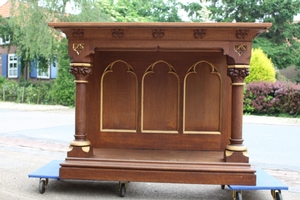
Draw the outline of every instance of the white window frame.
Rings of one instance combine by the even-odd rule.
[[[10,36],[8,35],[3,35],[5,36],[1,37],[0,42],[1,45],[10,44]]]
[[[51,66],[49,63],[48,67],[48,70],[46,72],[39,69],[39,62],[37,62],[37,78],[46,79],[50,79],[50,70]]]
[[[8,78],[17,78],[18,76],[18,58],[16,54],[8,54],[7,64]]]

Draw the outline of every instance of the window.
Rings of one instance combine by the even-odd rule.
[[[0,42],[1,45],[8,44],[10,44],[10,36],[9,35],[5,35],[1,37]]]
[[[47,69],[40,69],[38,63],[37,64],[37,78],[48,79],[50,78],[50,67],[49,65]]]
[[[8,78],[17,78],[18,76],[18,60],[16,55],[14,54],[8,54]]]

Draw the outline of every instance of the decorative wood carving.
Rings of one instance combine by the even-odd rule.
[[[240,30],[242,29],[236,31],[236,38],[239,39],[245,39],[249,36],[248,35],[249,30]]]
[[[122,38],[124,35],[124,30],[122,29],[114,29],[110,30],[112,31],[112,37],[115,38]]]
[[[73,29],[72,37],[73,36],[75,38],[83,38],[84,37],[84,33],[83,29]]]
[[[78,54],[76,55],[80,55],[81,51],[84,50],[84,43],[73,43],[73,50]]]
[[[92,67],[80,66],[71,66],[69,71],[75,76],[76,80],[86,80],[88,76],[92,74]]]
[[[161,39],[165,36],[165,32],[164,29],[154,29],[153,28],[152,33],[153,38],[157,39]]]
[[[234,51],[240,56],[247,50],[247,45],[241,44],[239,45],[235,45]]]
[[[232,83],[244,83],[245,76],[246,78],[250,73],[250,72],[249,68],[229,68],[227,72],[227,75],[232,78]]]
[[[194,32],[194,38],[197,39],[204,39],[206,35],[206,30],[204,29],[195,29]]]

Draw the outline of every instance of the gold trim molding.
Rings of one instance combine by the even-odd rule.
[[[222,133],[218,131],[185,131],[182,133],[187,134],[202,134],[215,135],[219,135]]]
[[[74,80],[75,83],[88,83],[88,81],[82,80]]]
[[[92,67],[92,64],[90,63],[70,63],[70,66],[77,67]]]
[[[242,146],[238,145],[240,146],[236,145],[227,145],[226,148],[226,150],[233,151],[247,151],[247,147],[246,146]]]
[[[229,65],[228,68],[230,69],[234,68],[235,69],[239,69],[250,68],[250,65]]]
[[[135,133],[138,131],[134,130],[131,130],[127,129],[129,130],[123,129],[103,129],[102,127],[101,132],[114,132],[129,133]]]
[[[82,147],[86,146],[90,146],[91,145],[90,141],[86,140],[87,141],[73,141],[69,144],[72,146]]]
[[[244,83],[231,83],[232,86],[244,86],[246,84]]]

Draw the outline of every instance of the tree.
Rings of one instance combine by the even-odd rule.
[[[206,0],[199,0],[199,3],[193,2],[186,5],[182,3],[180,4],[183,9],[188,13],[188,17],[189,17],[191,21],[196,22],[196,21],[205,22],[210,21],[211,15],[211,11],[207,8],[207,4],[208,5]]]
[[[58,50],[58,51],[60,55],[58,58],[58,62],[59,68],[57,78],[56,78],[52,93],[53,98],[57,104],[63,105],[66,106],[74,106],[75,100],[75,89],[74,76],[69,72],[70,60],[68,54],[68,46],[67,39],[64,38],[61,42],[61,44]]]
[[[17,46],[17,55],[20,56],[22,64],[22,68],[29,66],[32,60],[38,60],[39,69],[48,69],[49,63],[57,59],[57,51],[61,37],[60,33],[52,28],[48,27],[48,22],[57,21],[55,22],[74,21],[91,21],[106,20],[107,16],[102,15],[96,4],[97,0],[75,0],[71,1],[67,0],[45,0],[41,1],[37,0],[11,0],[11,16],[9,19],[5,19],[5,23],[1,23],[0,33],[1,35],[9,33],[10,37],[10,46]],[[67,7],[71,6],[70,2],[73,2],[73,8],[80,13],[80,18],[71,13],[67,13]],[[94,10],[98,9],[98,12]]]
[[[270,57],[277,68],[285,68],[292,65],[300,66],[300,57],[298,56],[300,52],[300,46],[299,42],[300,34],[300,23],[293,23],[294,16],[300,13],[300,0],[233,0],[209,0],[210,4],[209,9],[212,13],[212,20],[219,22],[272,22],[273,25],[268,32],[261,35],[254,40],[253,45],[254,48],[261,48]],[[196,8],[196,6],[192,4],[187,4],[185,10],[191,10]]]
[[[182,21],[179,15],[178,11],[180,7],[177,0],[154,0],[150,1],[146,0],[119,0],[115,2],[111,0],[104,0],[98,2],[98,7],[102,8],[102,12],[108,16],[110,15],[113,21],[120,22],[149,22],[153,21],[160,22],[178,22]]]

